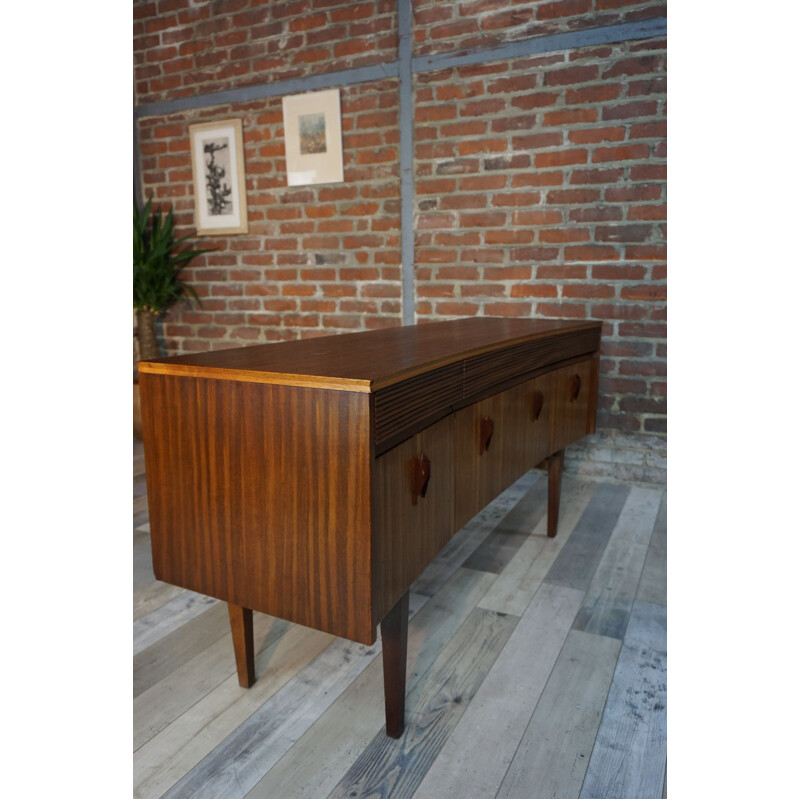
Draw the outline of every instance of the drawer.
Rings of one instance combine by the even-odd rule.
[[[523,393],[519,385],[460,410],[456,415],[455,447],[457,468],[455,493],[456,497],[455,518],[456,530],[462,526],[517,479],[525,470],[525,447],[524,428],[526,424],[526,411]]]
[[[373,545],[373,579],[376,602],[374,613],[377,622],[390,609],[455,532],[453,521],[455,468],[453,442],[455,417],[449,416],[419,433],[377,458],[375,464],[375,511]],[[423,457],[429,466],[429,476],[423,488],[421,471],[418,466]]]
[[[594,420],[589,416],[596,410],[590,400],[592,393],[594,359],[589,359],[569,366],[561,368],[550,374],[552,402],[550,410],[550,452],[556,452],[594,429]]]
[[[547,373],[534,379],[527,381],[515,389],[520,407],[520,434],[523,441],[525,471],[534,468],[551,454],[551,414],[554,398],[554,373]]]

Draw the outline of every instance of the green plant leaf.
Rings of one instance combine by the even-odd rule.
[[[160,209],[152,212],[152,197],[140,209],[134,204],[133,279],[133,292],[134,310],[150,310],[161,314],[180,300],[192,298],[202,307],[202,303],[193,287],[179,278],[179,274],[194,258],[209,252],[213,252],[213,248],[194,248],[187,246],[179,249],[195,236],[195,231],[176,239],[174,231],[174,217],[172,205],[165,213]]]

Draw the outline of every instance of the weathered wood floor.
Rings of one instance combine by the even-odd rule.
[[[645,798],[666,796],[666,495],[658,489],[564,480],[559,536],[546,539],[546,476],[535,471],[526,475],[458,533],[412,588],[409,630],[406,731],[399,741],[385,737],[380,643],[367,647],[255,613],[257,683],[248,691],[238,686],[225,604],[154,580],[152,572],[142,449],[137,441],[134,452],[134,797],[292,798],[359,797],[476,798],[612,797]]]

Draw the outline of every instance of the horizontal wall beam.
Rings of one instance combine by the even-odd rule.
[[[438,70],[447,68],[465,66],[555,52],[587,46],[650,38],[666,35],[667,29],[667,18],[656,18],[640,22],[628,23],[557,34],[538,36],[512,42],[497,47],[453,54],[449,53],[416,58],[412,59],[412,72],[417,73]]]
[[[244,102],[276,96],[289,95],[379,80],[398,76],[398,62],[387,63],[297,78],[202,94],[160,102],[145,104],[134,107],[134,115],[138,118],[231,103]]]
[[[416,73],[547,53],[588,46],[664,36],[667,32],[667,19],[660,17],[640,22],[626,23],[565,33],[537,36],[496,47],[467,52],[441,54],[411,59],[411,72]],[[238,102],[245,102],[269,97],[288,95],[397,77],[400,73],[400,61],[387,63],[261,84],[134,106],[134,117],[138,118]]]

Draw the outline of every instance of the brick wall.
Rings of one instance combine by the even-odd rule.
[[[397,50],[397,30],[394,0],[371,0],[367,2],[343,2],[339,0],[186,0],[134,0],[133,54],[136,103],[149,103],[231,88],[290,79],[354,67],[366,66],[395,60]]]
[[[592,478],[615,471],[628,480],[660,480],[665,475],[666,381],[666,40],[645,39],[414,74],[414,309],[417,323],[470,315],[591,318],[604,320],[598,433],[568,465]],[[237,117],[243,120],[249,233],[207,238],[217,251],[196,261],[186,273],[205,307],[179,305],[164,320],[161,332],[168,354],[402,324],[398,79],[376,77],[374,81],[341,87],[345,182],[340,184],[286,187],[281,97],[141,117],[137,120],[143,194],[174,205],[181,233],[194,227],[188,126],[195,122]],[[153,0],[134,3],[136,102],[142,104],[397,60],[398,28],[394,2],[290,2]],[[469,2],[414,1],[414,55],[470,50],[524,38],[664,15],[664,2],[473,0]]]
[[[475,315],[497,316],[592,318],[604,320],[599,426],[644,433],[665,433],[666,349],[666,41],[650,40],[426,73],[417,76],[415,105],[417,314],[422,320]]]
[[[414,54],[420,56],[491,47],[535,36],[566,32],[627,22],[640,21],[666,15],[666,3],[662,0],[464,0],[460,2],[443,2],[439,0],[414,0]]]
[[[345,183],[292,187],[286,185],[281,97],[143,119],[139,127],[143,182],[147,193],[173,202],[178,224],[191,230],[194,211],[188,126],[195,122],[234,117],[242,118],[248,210],[248,234],[208,237],[203,243],[218,250],[193,262],[185,272],[202,301],[203,309],[175,306],[162,326],[168,352],[200,351],[253,342],[295,338],[350,329],[368,329],[400,324],[399,175],[397,145],[398,107],[396,79],[342,88],[341,99]]]

